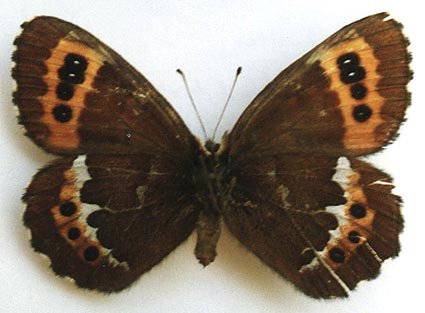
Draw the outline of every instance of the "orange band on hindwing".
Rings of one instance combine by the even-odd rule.
[[[363,188],[360,183],[361,175],[358,171],[353,171],[348,178],[348,183],[344,190],[347,201],[342,210],[345,221],[339,225],[335,236],[332,241],[324,250],[325,259],[329,266],[336,269],[345,263],[335,258],[335,251],[341,251],[346,259],[349,259],[355,251],[354,250],[361,245],[366,244],[371,235],[370,232],[376,213],[375,209],[370,207]]]
[[[51,208],[52,215],[59,234],[64,238],[71,247],[77,251],[77,254],[82,261],[92,265],[97,265],[101,261],[104,256],[104,249],[97,240],[91,240],[90,231],[85,220],[88,217],[84,216],[83,205],[80,198],[80,187],[77,185],[78,175],[72,167],[63,173],[65,179],[59,195],[59,201],[58,205]]]

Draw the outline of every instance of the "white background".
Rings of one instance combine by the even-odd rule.
[[[204,312],[404,312],[423,312],[425,246],[423,185],[423,151],[425,119],[424,104],[424,23],[418,1],[246,1],[99,1],[1,1],[0,6],[0,259],[0,312]],[[195,239],[194,235],[162,262],[136,282],[131,288],[120,293],[107,296],[95,292],[80,290],[71,283],[54,275],[45,260],[31,250],[26,229],[22,225],[23,206],[20,198],[30,177],[52,157],[44,153],[25,137],[16,120],[11,98],[13,85],[10,75],[12,44],[22,22],[36,15],[53,15],[70,21],[90,31],[121,54],[145,75],[172,104],[195,134],[202,135],[176,67],[182,68],[187,75],[192,92],[210,134],[216,121],[237,67],[242,65],[243,71],[220,131],[230,129],[239,115],[252,99],[272,78],[293,61],[344,25],[363,17],[381,11],[388,11],[405,25],[405,32],[411,40],[415,78],[409,86],[414,96],[398,140],[383,152],[368,159],[394,176],[398,194],[404,198],[405,229],[401,237],[402,251],[398,258],[385,262],[382,273],[376,280],[360,284],[349,299],[324,301],[311,299],[296,290],[245,249],[226,230],[220,239],[217,260],[205,269],[198,264],[193,254]]]

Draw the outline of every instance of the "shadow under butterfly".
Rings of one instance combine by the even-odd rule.
[[[357,158],[380,150],[393,139],[403,120],[410,98],[406,87],[412,75],[409,66],[408,42],[401,32],[401,25],[383,12],[355,22],[341,29],[284,70],[252,101],[230,132],[225,134],[219,146],[210,140],[203,144],[191,133],[176,112],[145,78],[115,52],[93,36],[75,25],[53,17],[41,16],[23,24],[23,31],[15,40],[13,76],[17,83],[14,99],[27,135],[44,150],[60,156],[35,175],[23,198],[27,205],[23,221],[31,231],[33,249],[48,256],[55,274],[71,277],[80,287],[109,292],[122,290],[159,262],[196,230],[197,236],[195,255],[204,266],[214,261],[222,220],[236,238],[264,262],[306,294],[316,298],[343,297],[361,281],[377,277],[382,262],[399,253],[399,234],[404,226],[400,210],[401,198],[392,193],[393,185],[390,175]]]

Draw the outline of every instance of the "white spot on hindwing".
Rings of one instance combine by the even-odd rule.
[[[98,241],[96,234],[97,229],[92,227],[87,223],[87,219],[90,214],[103,208],[95,204],[91,204],[82,202],[80,196],[81,195],[80,191],[83,187],[84,183],[92,179],[89,172],[86,163],[86,155],[81,155],[74,160],[71,170],[75,173],[75,185],[78,189],[77,199],[81,202],[81,213],[78,218],[79,223],[86,225],[86,230],[84,234],[89,240]],[[103,255],[107,256],[109,263],[116,266],[122,266],[127,269],[129,269],[127,262],[120,262],[113,257],[111,249],[107,249],[101,245],[103,251],[102,252]]]
[[[335,172],[332,178],[332,180],[340,185],[340,187],[346,190],[350,182],[350,177],[353,173],[353,170],[351,169],[351,165],[347,157],[339,157],[337,161],[337,165],[335,168]]]
[[[324,258],[328,252],[326,247],[330,245],[335,244],[342,236],[340,228],[345,225],[350,223],[346,216],[345,209],[346,204],[340,204],[342,205],[328,206],[325,209],[326,212],[330,213],[337,218],[338,227],[329,231],[330,239],[324,249],[320,251],[316,251],[316,256],[310,263],[305,265],[301,267],[300,272],[317,267],[322,263],[318,261],[318,257]],[[350,178],[354,173],[351,167],[350,161],[345,157],[339,157],[335,168],[335,172],[332,177],[332,181],[336,182],[344,191],[344,196],[348,203],[350,196],[347,190],[350,184]]]
[[[335,182],[344,190],[344,198],[348,201],[350,196],[347,190],[350,183],[350,178],[354,173],[349,162],[348,158],[344,157],[340,157],[337,161],[337,165],[335,168],[335,172],[331,180]],[[336,217],[338,221],[338,225],[340,226],[347,222],[345,215],[345,204],[334,206],[327,206],[325,210],[332,214]],[[334,235],[339,237],[340,234],[338,228],[334,230],[329,231],[334,239]]]
[[[86,156],[82,155],[75,159],[73,163],[72,170],[75,174],[75,184],[79,191],[83,188],[84,183],[92,179],[87,169],[85,162]],[[80,192],[78,192],[78,199],[81,204],[81,214],[79,218],[80,222],[86,223],[87,217],[93,212],[101,209],[102,208],[95,204],[82,203],[80,196]],[[96,230],[88,225],[87,224],[87,228],[91,234]]]

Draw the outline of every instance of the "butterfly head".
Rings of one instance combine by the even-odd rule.
[[[218,153],[217,152],[220,148],[220,144],[219,144],[215,142],[211,139],[208,139],[204,145],[207,150],[212,154]]]

